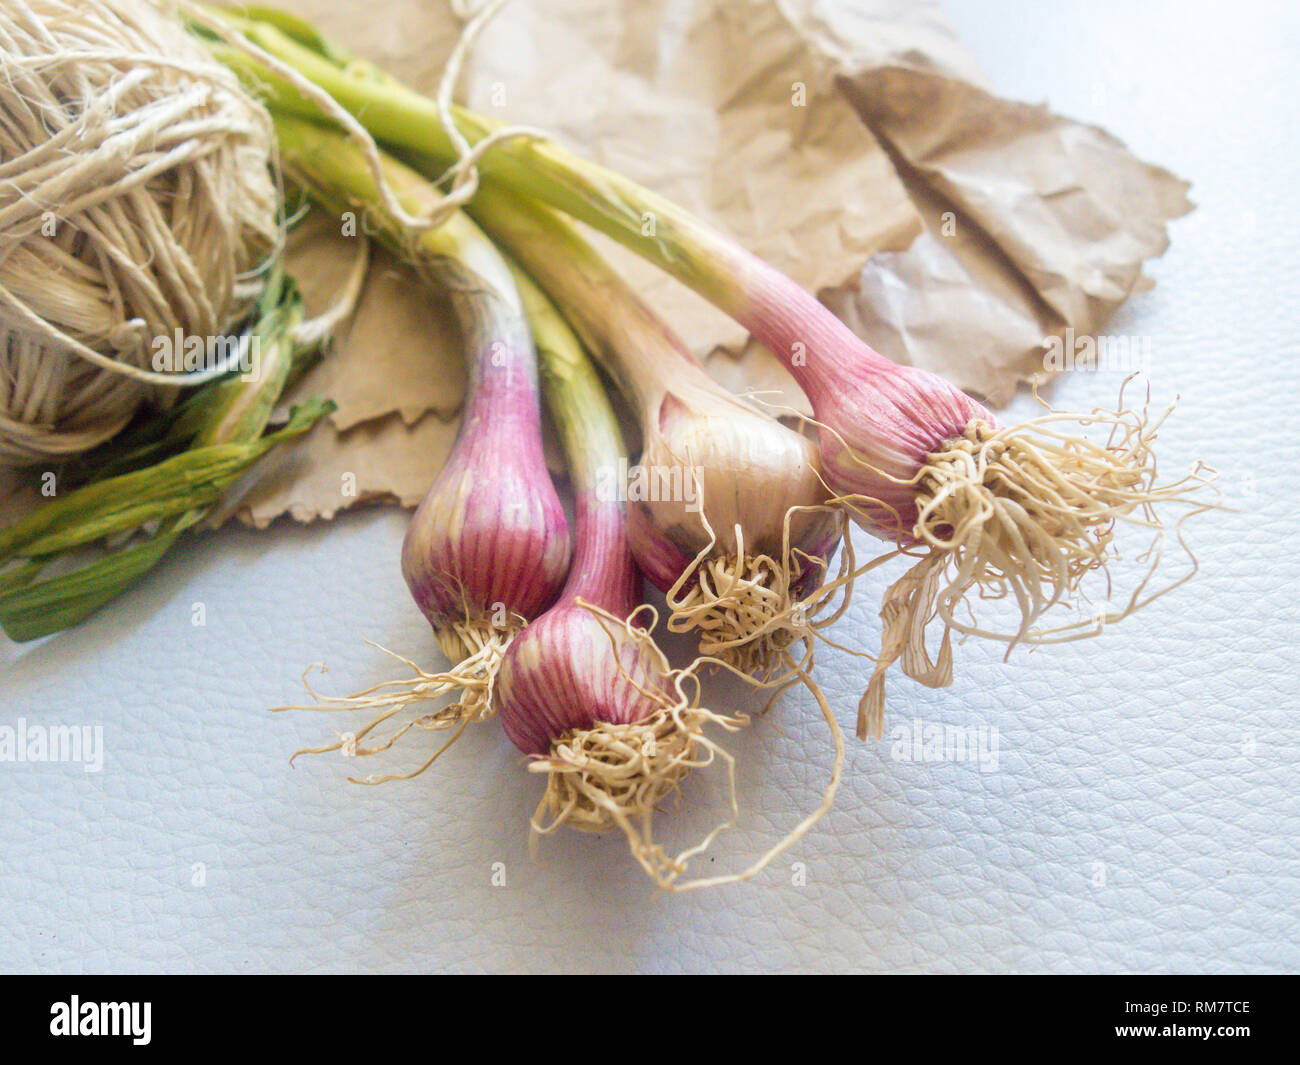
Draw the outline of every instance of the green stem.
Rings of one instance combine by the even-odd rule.
[[[550,300],[524,271],[514,268],[515,279],[530,320],[538,352],[544,395],[558,431],[570,473],[576,511],[574,555],[563,598],[581,597],[620,617],[626,617],[636,605],[637,572],[626,535],[626,508],[617,491],[619,464],[626,456],[622,434],[602,384],[576,335]]]
[[[301,301],[292,282],[285,277],[281,266],[273,268],[259,301],[258,328],[249,334],[250,371],[216,383],[213,398],[203,407],[192,447],[201,447],[217,443],[254,441],[262,434],[283,391],[294,364],[296,349],[293,334],[304,318]]]
[[[0,560],[49,557],[95,541],[129,532],[151,521],[160,520],[212,505],[240,478],[247,468],[280,442],[302,434],[330,407],[315,399],[297,408],[285,428],[250,441],[212,444],[190,450],[154,466],[83,486],[45,505],[0,532]]]
[[[70,573],[38,582],[34,579],[43,567],[37,563],[30,564],[31,570],[0,595],[0,622],[9,638],[17,642],[34,640],[74,626],[142,579],[162,558],[183,532],[197,521],[202,512],[191,512],[184,520],[172,519],[145,541],[108,554]]]
[[[526,309],[538,351],[544,394],[561,440],[574,492],[595,496],[599,494],[601,470],[626,455],[621,431],[605,390],[580,341],[559,311],[528,274],[511,263],[515,280]]]
[[[675,389],[713,392],[718,388],[669,326],[635,293],[570,219],[544,204],[505,193],[493,182],[484,182],[467,209],[527,270],[559,305],[586,347],[617,382],[627,399],[645,417],[657,418],[663,393],[670,383]]]
[[[653,261],[736,317],[745,313],[749,302],[736,274],[747,258],[730,242],[668,200],[607,169],[571,153],[553,142],[518,139],[502,143],[484,157],[479,168],[516,192],[540,199],[600,230]],[[455,158],[455,148],[443,125],[435,102],[402,86],[372,65],[356,59],[342,61],[340,49],[331,47],[332,60],[319,48],[309,47],[268,22],[242,20],[232,16],[227,20],[253,44],[286,63],[328,93],[378,139],[396,147],[449,160]],[[320,107],[260,61],[228,44],[214,43],[210,50],[278,110],[317,120],[326,118]],[[451,110],[457,127],[472,145],[501,128],[500,124],[455,105]]]
[[[337,129],[274,112],[279,156],[286,173],[327,209],[339,214],[358,212],[369,235],[411,262],[449,296],[466,335],[469,379],[464,425],[482,417],[508,415],[517,431],[540,440],[536,361],[520,297],[507,264],[485,234],[459,210],[438,226],[412,234],[379,204],[379,189],[362,151]],[[404,211],[416,216],[424,216],[441,205],[442,197],[425,178],[388,156],[381,157],[383,177]]]

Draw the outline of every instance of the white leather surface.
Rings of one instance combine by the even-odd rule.
[[[479,733],[418,782],[367,790],[342,783],[342,758],[285,764],[288,752],[324,733],[320,717],[268,715],[264,708],[297,696],[300,669],[324,657],[336,690],[381,679],[388,671],[362,637],[421,655],[433,644],[396,569],[403,517],[391,511],[356,514],[326,528],[224,533],[183,547],[118,610],[50,643],[0,649],[0,721],[103,725],[107,752],[102,773],[66,764],[0,766],[0,969],[55,971],[615,970],[1204,971],[1300,969],[1300,716],[1296,708],[1299,559],[1294,543],[1300,481],[1296,425],[1300,142],[1290,133],[1300,80],[1291,52],[1300,23],[1286,3],[1025,3],[961,0],[950,13],[998,90],[1098,122],[1192,181],[1199,210],[1174,226],[1172,251],[1150,269],[1160,284],[1122,312],[1111,333],[1152,337],[1155,399],[1183,398],[1161,441],[1169,471],[1200,455],[1220,468],[1237,513],[1204,518],[1193,532],[1203,570],[1196,582],[1096,641],[1000,659],[995,647],[961,647],[955,687],[934,693],[896,679],[888,727],[917,720],[998,728],[998,767],[893,760],[889,745],[853,744],[837,809],[787,858],[753,884],[679,898],[655,897],[618,840],[567,836],[544,842],[538,864],[528,860],[525,824],[538,788],[495,728]],[[700,869],[736,868],[816,800],[830,751],[807,698],[792,697],[735,743],[745,819]],[[854,662],[830,655],[819,675],[851,728],[857,691]],[[1056,399],[1080,408],[1113,400],[1119,377],[1087,373],[1064,382]],[[863,590],[838,635],[873,632],[879,578]],[[206,627],[192,625],[193,603],[205,605]],[[707,802],[718,790],[696,785],[689,796]]]

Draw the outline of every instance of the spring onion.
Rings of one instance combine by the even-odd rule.
[[[884,359],[799,286],[668,200],[547,140],[498,144],[480,163],[484,173],[516,196],[541,200],[599,230],[657,265],[736,319],[786,365],[810,400],[821,446],[823,473],[835,499],[862,527],[917,560],[884,594],[882,651],[859,708],[859,735],[881,734],[886,670],[899,658],[906,674],[933,687],[951,683],[953,632],[1007,642],[1048,643],[1091,636],[1184,582],[1194,571],[1154,592],[1145,591],[1160,562],[1165,535],[1157,504],[1182,504],[1190,515],[1210,507],[1198,492],[1209,480],[1199,465],[1181,480],[1158,482],[1154,442],[1163,417],[1149,417],[1145,406],[1074,414],[1052,410],[1019,426],[999,427],[991,412],[936,375]],[[360,62],[338,60],[263,23],[245,26],[250,38],[323,89],[381,140],[397,148],[452,161],[458,155],[436,105]],[[1045,628],[1038,623],[1049,610],[1087,598],[1083,582],[1119,557],[1117,534],[1121,525],[1149,533],[1148,567],[1119,608]],[[316,114],[317,106],[249,57],[218,50],[218,55],[259,88],[274,107]],[[1009,600],[1019,620],[1004,632],[957,615],[976,600]],[[453,121],[470,144],[490,136],[496,124],[458,107]],[[936,659],[925,646],[928,623],[937,618],[944,633]],[[1099,443],[1080,431],[1091,428],[1105,434]]]
[[[341,135],[307,121],[274,115],[281,162],[287,175],[332,212],[356,211],[365,218],[365,230],[410,260],[438,288],[446,292],[462,325],[469,367],[467,393],[460,427],[449,459],[412,517],[402,550],[402,571],[415,601],[428,620],[452,669],[387,683],[349,697],[320,697],[321,703],[340,709],[373,709],[379,713],[359,733],[312,753],[344,747],[360,755],[388,749],[410,727],[449,728],[488,718],[494,713],[493,688],[504,650],[522,627],[555,599],[567,573],[570,551],[567,521],[543,458],[535,351],[522,305],[505,259],[466,216],[456,213],[440,226],[411,235],[379,205],[376,184],[359,149]],[[407,211],[421,214],[438,205],[437,190],[397,161],[385,159],[384,177]],[[458,700],[413,722],[378,746],[360,747],[355,744],[405,707],[453,692]],[[411,774],[422,772],[446,749],[444,745]]]
[[[621,828],[638,862],[663,888],[673,887],[690,857],[702,850],[729,821],[715,828],[702,842],[674,857],[653,841],[653,814],[686,774],[722,758],[731,776],[733,758],[703,731],[710,724],[732,732],[747,722],[742,715],[722,716],[699,705],[693,672],[674,670],[641,622],[640,577],[629,546],[625,500],[602,490],[602,471],[626,456],[610,403],[576,337],[538,289],[521,276],[519,283],[537,337],[547,400],[569,464],[576,516],[576,542],[572,570],[559,600],[511,643],[502,663],[497,692],[500,714],[507,736],[532,759],[529,770],[547,776],[546,789],[532,821],[535,833],[546,834],[565,824],[590,832]]]

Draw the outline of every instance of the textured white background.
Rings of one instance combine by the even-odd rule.
[[[752,884],[678,898],[655,897],[618,840],[567,836],[544,842],[538,864],[528,860],[525,823],[538,787],[496,729],[484,729],[418,782],[366,790],[342,783],[342,758],[285,762],[290,750],[323,735],[319,716],[270,716],[264,708],[297,696],[300,669],[324,657],[336,689],[382,679],[387,670],[361,638],[428,655],[433,641],[408,600],[395,563],[404,520],[394,511],[359,513],[326,528],[231,532],[187,544],[118,608],[65,636],[31,647],[0,646],[0,721],[103,725],[108,759],[98,775],[70,765],[0,765],[0,969],[56,971],[616,970],[1171,971],[1300,969],[1300,716],[1296,715],[1297,471],[1297,144],[1294,127],[1300,18],[1288,3],[953,0],[951,16],[999,90],[1111,128],[1137,152],[1193,180],[1198,211],[1175,225],[1172,251],[1151,268],[1159,287],[1132,302],[1109,331],[1153,338],[1155,399],[1183,398],[1161,442],[1169,471],[1200,455],[1220,468],[1237,513],[1209,517],[1195,531],[1203,572],[1196,582],[1096,642],[1000,659],[994,647],[961,647],[957,685],[936,694],[896,680],[889,723],[934,722],[998,728],[998,767],[897,761],[886,745],[853,745],[837,809],[784,861]],[[736,743],[745,819],[700,870],[732,869],[791,825],[819,793],[830,748],[806,698],[793,697]],[[851,659],[826,657],[820,676],[850,728],[858,681]],[[1078,409],[1113,399],[1118,377],[1093,373],[1066,380],[1056,398]],[[837,630],[842,637],[874,633],[875,579]],[[687,795],[706,806],[719,792],[701,781]],[[191,625],[192,604],[205,604],[207,627]],[[794,861],[806,864],[806,886],[791,883]],[[496,862],[505,863],[506,887],[489,883]],[[196,862],[206,867],[206,886],[192,886]]]

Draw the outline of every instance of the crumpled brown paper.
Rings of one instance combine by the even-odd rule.
[[[462,98],[492,117],[544,126],[558,140],[657,189],[717,225],[813,291],[844,283],[879,251],[906,247],[922,223],[887,155],[835,86],[835,65],[798,32],[778,6],[766,0],[703,0],[692,5],[642,0],[513,0],[488,27],[466,65]],[[431,344],[421,323],[430,298],[409,272],[385,258],[379,268],[399,271],[387,290],[370,283],[358,322],[342,334],[335,358],[302,383],[299,392],[321,391],[340,404],[332,422],[338,431],[397,412],[409,424],[427,409],[444,416],[464,382],[458,357],[440,334]],[[248,495],[240,517],[259,526],[290,510],[299,519],[326,515],[361,499],[404,498],[409,483],[430,483],[442,459],[417,435],[390,424],[380,436],[333,441],[322,430],[295,448],[306,480],[271,479]],[[287,0],[283,5],[315,22],[329,35],[424,91],[433,93],[460,28],[446,6],[426,0],[398,0],[385,6],[383,19],[364,18],[345,0]],[[607,243],[611,256],[647,300],[665,315],[699,355],[744,345],[745,332],[708,304],[622,249]],[[354,251],[326,219],[313,234],[323,245],[291,262],[307,290],[309,308],[323,309],[332,287],[305,281],[319,272],[340,280]],[[388,454],[365,471],[342,467],[372,443],[382,443]],[[363,491],[342,501],[334,487],[347,472],[358,476]]]
[[[1044,340],[1071,327],[1081,336],[1099,329],[1125,299],[1150,285],[1141,264],[1167,249],[1166,223],[1191,209],[1187,184],[1163,169],[1140,161],[1106,131],[1055,115],[1046,108],[995,97],[933,4],[871,0],[853,5],[836,0],[779,0],[806,36],[839,66],[841,88],[891,156],[926,227],[909,248],[877,254],[851,282],[818,293],[826,304],[872,346],[893,359],[933,370],[997,407],[1008,402],[1019,384],[1044,378]],[[752,342],[734,362],[718,353],[709,367],[733,389],[758,381],[770,401],[808,411],[806,400],[775,358]]]
[[[879,351],[934,370],[998,406],[1022,383],[1042,375],[1043,339],[1068,327],[1087,334],[1144,284],[1142,262],[1166,249],[1166,222],[1190,209],[1184,182],[1138,160],[1106,132],[989,93],[975,63],[931,0],[610,0],[513,0],[488,28],[466,66],[462,96],[493,116],[546,126],[558,139],[670,196],[715,223],[812,290]],[[340,405],[332,426],[316,431],[298,449],[297,476],[286,472],[253,491],[241,516],[260,525],[287,511],[302,521],[369,498],[409,503],[436,472],[452,435],[431,429],[456,403],[463,382],[448,321],[402,266],[382,258],[391,285],[370,283],[358,322],[342,337],[337,355],[301,387],[327,391]],[[606,244],[622,269],[727,386],[806,411],[806,401],[780,364],[711,307],[622,250]],[[361,19],[345,0],[291,0],[288,6],[413,85],[432,92],[460,28],[447,7],[422,0],[397,0],[380,19]],[[360,483],[356,496],[340,498],[337,487],[349,474]],[[377,418],[374,429],[336,434]],[[371,447],[384,449],[383,462],[370,462]],[[414,349],[431,362],[403,361]]]
[[[331,422],[339,431],[396,413],[410,426],[430,411],[445,420],[456,416],[466,383],[458,327],[449,303],[418,280],[412,270],[372,243],[370,265],[355,313],[336,329],[329,354],[305,376],[295,394],[326,394],[338,405]],[[287,249],[287,269],[297,282],[309,313],[319,313],[329,308],[345,285],[357,258],[360,235],[343,236],[339,220],[314,207],[291,232]]]
[[[1135,158],[1106,132],[995,95],[933,0],[512,0],[488,28],[466,65],[461,98],[495,117],[544,126],[558,139],[668,195],[706,217],[812,290],[883,354],[935,370],[997,406],[1021,383],[1042,373],[1043,340],[1070,325],[1080,335],[1097,329],[1123,300],[1146,285],[1141,264],[1167,247],[1166,222],[1190,209],[1184,182]],[[262,527],[283,513],[307,521],[368,500],[413,503],[434,477],[450,444],[464,380],[456,329],[446,305],[401,264],[377,252],[357,318],[341,331],[337,351],[302,381],[297,394],[325,393],[340,405],[331,422],[308,435],[245,500],[239,517]],[[347,0],[280,0],[351,49],[431,92],[462,28],[448,6],[434,0],[392,0],[375,19]],[[607,244],[619,265],[727,386],[806,411],[806,401],[782,366],[713,308],[621,249]],[[296,239],[290,265],[316,311],[330,304],[355,254],[355,243],[332,231],[337,221],[316,217]],[[0,500],[0,511],[25,508],[30,484]]]
[[[1168,249],[1166,222],[1191,210],[1187,184],[1163,169],[1141,162],[1106,131],[1054,115],[1045,107],[1004,100],[964,81],[900,67],[883,67],[843,80],[845,93],[892,155],[927,223],[926,233],[907,251],[877,257],[864,269],[859,290],[847,299],[841,292],[827,302],[886,355],[933,369],[998,406],[1009,400],[1017,382],[1044,376],[1043,339],[1071,327],[1079,334],[1093,333],[1133,293],[1151,284],[1142,274],[1143,263]]]
[[[1143,283],[1141,262],[1165,248],[1164,222],[1188,209],[1183,182],[1136,160],[1105,132],[988,94],[982,75],[933,0],[513,0],[490,26],[466,64],[461,97],[495,117],[545,126],[560,140],[682,202],[811,289],[876,347],[897,359],[928,366],[997,403],[1039,368],[1043,336],[1069,325],[1086,333]],[[456,327],[446,305],[399,262],[376,251],[357,316],[339,331],[336,351],[302,380],[294,397],[324,393],[339,405],[331,421],[304,437],[244,500],[238,517],[262,527],[284,513],[306,522],[370,500],[413,504],[438,471],[451,441],[464,381]],[[432,92],[462,28],[449,6],[430,0],[391,0],[377,18],[347,0],[280,0],[345,45],[423,90]],[[806,402],[782,367],[714,309],[621,249],[608,246],[620,266],[727,386],[806,410]],[[355,256],[355,244],[318,213],[294,235],[290,266],[315,312],[330,306]],[[0,483],[0,523],[8,524],[40,499],[30,476]],[[563,465],[552,446],[547,458],[558,472]]]
[[[414,507],[425,494],[442,458],[450,451],[458,423],[431,413],[409,425],[400,414],[390,414],[340,432],[325,420],[310,430],[303,445],[278,450],[269,471],[238,507],[240,519],[261,529],[282,513],[302,522],[332,518],[340,511],[356,505],[380,502]],[[266,503],[250,505],[250,500],[274,501],[275,514],[259,513],[258,507]],[[393,453],[407,457],[403,462],[393,463]]]

